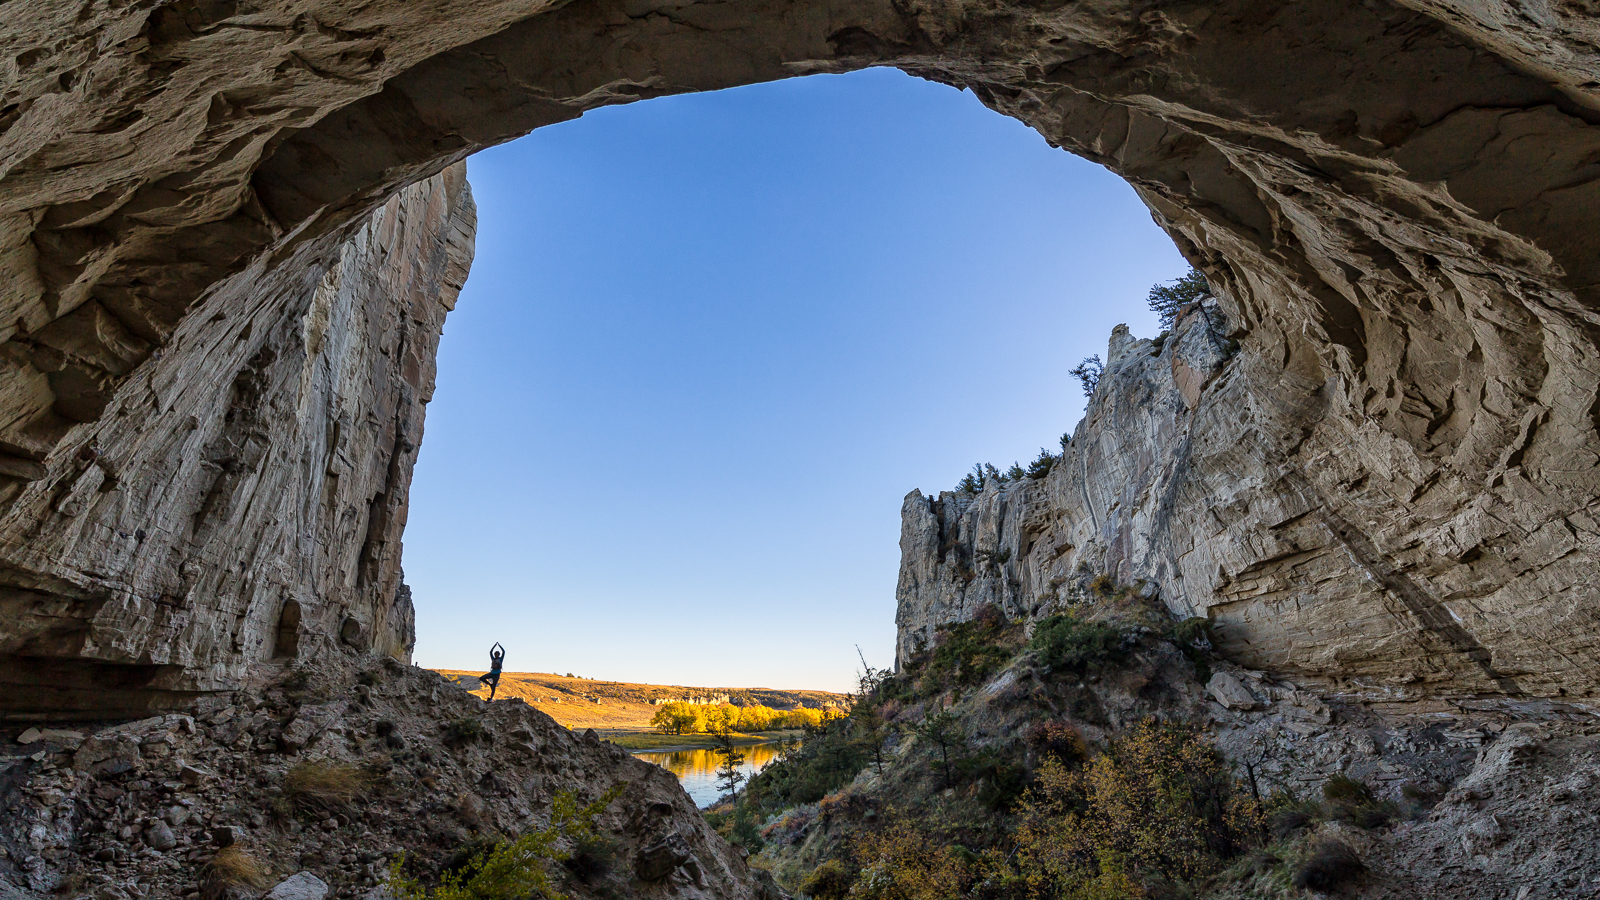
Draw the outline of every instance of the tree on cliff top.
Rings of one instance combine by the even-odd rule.
[[[1103,364],[1098,354],[1086,358],[1077,366],[1070,370],[1069,374],[1079,379],[1085,396],[1092,398],[1099,384],[1103,368]]]
[[[1192,267],[1187,274],[1168,284],[1158,284],[1152,287],[1147,298],[1147,306],[1158,315],[1163,331],[1170,331],[1179,313],[1185,308],[1211,295],[1210,287],[1203,274]]]

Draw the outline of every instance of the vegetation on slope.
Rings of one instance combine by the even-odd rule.
[[[1345,850],[1318,844],[1309,825],[1329,818],[1375,826],[1383,817],[1360,787],[1332,783],[1321,805],[1257,796],[1182,711],[1199,707],[1199,669],[1210,651],[1202,624],[1175,622],[1128,586],[1086,577],[1090,603],[1027,627],[992,608],[940,631],[935,642],[897,674],[867,669],[848,714],[808,728],[802,745],[754,777],[736,802],[725,802],[708,815],[715,826],[794,892],[819,900],[985,900],[1299,896],[1297,885],[1329,885],[1361,871]],[[1121,709],[1107,706],[1115,696],[1130,700]]]

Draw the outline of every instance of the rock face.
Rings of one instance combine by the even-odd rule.
[[[1600,685],[1592,574],[1584,571],[1595,547],[1589,519],[1576,513],[1553,524],[1519,516],[1496,484],[1470,488],[1441,468],[1417,469],[1418,459],[1372,423],[1311,402],[1290,415],[1283,405],[1296,397],[1261,391],[1265,359],[1233,350],[1218,308],[1208,303],[1180,319],[1173,333],[1159,342],[1135,340],[1121,327],[1111,337],[1106,369],[1084,419],[1048,476],[1003,484],[992,478],[981,493],[910,494],[904,502],[898,620],[901,659],[931,640],[938,625],[967,619],[988,603],[1014,616],[1037,616],[1068,609],[1094,593],[1127,584],[1158,595],[1175,615],[1209,617],[1225,655],[1248,665],[1387,700],[1502,695],[1593,697]]]
[[[255,661],[338,639],[404,650],[403,611],[392,608],[405,484],[428,378],[436,308],[447,305],[467,232],[464,195],[450,177],[393,197],[482,147],[608,103],[884,64],[965,88],[1060,146],[1121,172],[1216,288],[1240,352],[1214,380],[1159,356],[1186,410],[1137,410],[1138,394],[1103,401],[1099,415],[1170,430],[1173,440],[1090,427],[1077,453],[1086,499],[1030,494],[1042,516],[1059,509],[1055,548],[1160,583],[1173,607],[1217,616],[1233,648],[1273,668],[1411,683],[1423,691],[1590,696],[1595,688],[1598,599],[1592,582],[1600,453],[1600,228],[1600,22],[1587,5],[1450,0],[1005,3],[974,0],[745,2],[435,0],[41,1],[0,10],[0,307],[0,581],[5,587],[0,649],[9,705],[126,708],[229,685]],[[339,300],[382,272],[404,285],[390,315],[358,303],[344,344]],[[1050,573],[1016,576],[1032,597],[1048,593]],[[431,238],[406,204],[433,209]],[[328,331],[317,329],[316,297],[328,295]],[[959,520],[961,500],[932,519]]]
[[[357,225],[347,239],[306,242],[287,260],[262,259],[216,287],[128,379],[95,422],[74,428],[42,478],[8,483],[0,533],[6,535],[0,642],[0,709],[6,712],[124,714],[239,684],[252,664],[286,663],[327,651],[337,639],[407,659],[413,639],[409,592],[401,585],[400,547],[411,469],[433,383],[435,350],[444,318],[466,276],[476,215],[461,165],[403,190]],[[149,347],[91,300],[72,315],[83,330],[57,332],[64,345],[108,334]]]

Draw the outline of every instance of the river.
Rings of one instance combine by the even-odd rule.
[[[648,762],[663,767],[675,775],[696,805],[703,808],[717,800],[721,794],[717,787],[715,770],[720,763],[720,756],[710,749],[693,749],[673,752],[636,751],[633,755]],[[796,745],[798,741],[774,741],[764,743],[739,746],[738,750],[746,756],[740,768],[748,778],[772,762],[787,749]]]

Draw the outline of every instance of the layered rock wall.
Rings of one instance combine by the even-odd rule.
[[[371,331],[348,352],[400,373],[339,397],[350,424],[305,426],[292,339],[339,246],[403,188],[437,175],[475,150],[602,105],[883,64],[964,88],[1063,147],[1122,173],[1217,289],[1241,351],[1186,413],[1118,413],[1178,436],[1180,448],[1095,428],[1104,482],[1085,476],[1084,520],[1056,495],[1061,534],[1100,533],[1107,566],[1156,578],[1177,608],[1213,611],[1237,645],[1275,668],[1352,674],[1464,693],[1592,695],[1600,604],[1591,581],[1600,441],[1600,20],[1585,6],[1443,0],[1006,3],[1002,0],[751,0],[735,4],[673,0],[371,0],[48,0],[0,5],[0,580],[9,590],[0,640],[10,671],[50,685],[127,682],[128,690],[194,691],[235,680],[276,633],[286,595],[297,597],[304,633],[327,643],[346,626],[401,643],[377,611],[390,593],[412,434],[400,384],[425,395],[426,327]],[[232,504],[260,480],[286,508],[268,524]],[[428,250],[374,264],[426,280]],[[349,473],[312,458],[364,440]],[[1150,477],[1142,452],[1184,463],[1185,472]],[[101,702],[55,687],[45,705]]]
[[[413,639],[411,601],[401,582],[400,551],[411,471],[433,385],[435,352],[445,314],[453,305],[470,263],[476,214],[461,165],[398,193],[340,241],[338,234],[304,244],[287,260],[264,259],[216,287],[122,387],[95,423],[75,429],[38,478],[8,480],[0,526],[6,586],[0,596],[0,709],[10,713],[125,713],[239,685],[252,665],[301,661],[340,645],[408,658]],[[71,316],[75,328],[57,328],[58,345],[69,352],[107,334],[144,346],[116,317],[91,301]]]
[[[1402,443],[1304,396],[1267,391],[1261,357],[1235,353],[1217,309],[1193,309],[1160,341],[1136,340],[1121,326],[1113,334],[1101,383],[1057,465],[1044,478],[988,482],[981,492],[910,493],[904,502],[897,618],[900,660],[936,640],[937,626],[969,618],[990,603],[1017,617],[1069,611],[1095,591],[1097,577],[1159,597],[1176,617],[1210,617],[1225,654],[1244,664],[1379,700],[1508,696],[1595,698],[1599,655],[1591,568],[1597,529],[1587,506],[1553,519],[1519,518],[1539,508],[1502,484],[1467,485],[1438,466],[1424,466]]]

